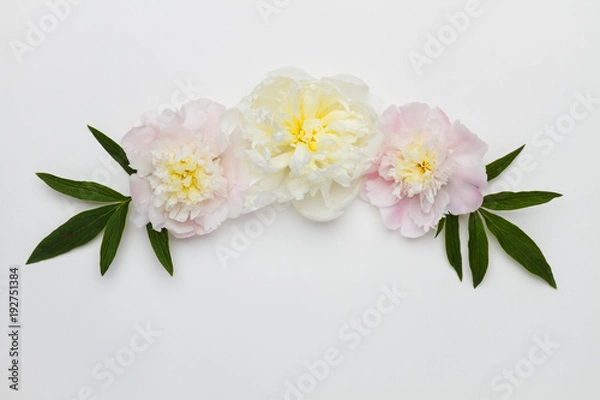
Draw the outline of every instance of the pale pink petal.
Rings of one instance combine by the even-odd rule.
[[[483,157],[486,153],[488,148],[487,144],[474,134],[465,126],[459,122],[455,122],[452,126],[448,133],[447,142],[448,148],[452,150],[449,157],[455,164],[463,167],[476,166],[481,166]]]
[[[477,168],[472,167],[468,168],[457,168],[453,171],[452,180],[454,181],[466,183],[470,184],[482,190],[486,188],[488,183],[487,180],[487,174],[485,168],[482,163],[481,167]]]
[[[198,215],[203,215],[210,214],[214,212],[220,208],[225,202],[226,204],[226,198],[220,197],[214,197],[216,198],[208,199],[202,202],[201,211],[202,212]]]
[[[230,108],[224,112],[220,119],[220,128],[223,133],[228,137],[233,136],[240,137],[241,133],[239,129],[239,125],[243,119],[240,110],[236,108]]]
[[[250,179],[249,168],[243,160],[237,149],[230,147],[222,154],[220,160],[221,160],[220,164],[223,169],[223,173],[228,182],[228,191],[235,191],[244,192],[250,186]]]
[[[181,111],[183,119],[182,123],[182,127],[188,130],[192,131],[196,131],[200,130],[204,128],[207,122],[208,117],[207,113],[207,109],[211,104],[206,104],[206,100],[199,100],[187,103],[183,106]]]
[[[400,229],[400,234],[404,237],[413,239],[422,237],[428,232],[424,229],[416,225],[412,219],[408,218],[408,220],[404,223]]]
[[[143,126],[155,128],[157,132],[160,130],[159,114],[155,111],[150,111],[145,113],[144,113],[140,119],[142,127]],[[175,113],[175,111],[172,112]]]
[[[130,177],[130,189],[132,200],[134,207],[138,212],[147,214],[153,193],[150,184],[147,179],[143,179],[137,174],[135,174]]]
[[[422,130],[429,117],[430,108],[427,104],[421,103],[410,103],[400,107],[400,111],[401,117],[403,124],[401,129],[406,132],[416,133]]]
[[[439,210],[445,210],[448,205],[448,196],[439,196],[439,192],[429,212],[425,212],[421,204],[421,200],[419,196],[414,197],[406,200],[408,204],[407,208],[408,214],[415,224],[427,231],[437,224],[444,214],[439,212]]]
[[[148,210],[152,195],[152,191],[148,181],[139,177],[136,173],[130,177],[130,189],[133,206],[131,212],[131,220],[139,227],[144,227],[149,223],[148,214]]]
[[[391,144],[393,138],[400,132],[403,125],[399,109],[395,106],[390,106],[380,117],[378,122],[380,131],[384,134],[384,138],[383,151]]]
[[[220,122],[222,116],[225,111],[225,107],[219,104],[206,99],[200,99],[183,105],[182,113],[184,120],[181,126],[195,133],[198,139],[211,149],[211,152],[216,156],[220,154],[226,149],[229,144],[228,135],[221,131]]]
[[[245,201],[245,195],[244,191],[235,188],[231,190],[227,199],[229,206],[229,218],[235,218],[239,216],[243,212]]]
[[[182,239],[191,237],[197,234],[197,226],[193,221],[189,220],[185,222],[179,222],[169,218],[166,222],[165,227],[175,238]]]
[[[407,207],[409,203],[403,200],[393,206],[385,208],[380,208],[380,213],[383,223],[388,229],[395,230],[400,229],[400,234],[405,237],[410,238],[417,238],[422,236],[426,233],[425,230],[416,225],[409,215]]]
[[[194,221],[200,228],[203,233],[208,233],[213,231],[219,227],[222,222],[226,220],[229,214],[229,206],[225,201],[221,206],[209,214],[203,215],[195,219]]]
[[[220,124],[221,118],[227,108],[219,103],[212,103],[207,110],[207,116],[206,125],[204,128],[208,132],[213,132],[212,137],[214,141],[217,151],[215,154],[221,154],[227,147],[229,143],[228,135],[220,130]]]
[[[395,181],[388,181],[378,176],[372,179],[367,179],[364,185],[364,198],[372,204],[378,207],[389,207],[398,202],[399,200],[397,196],[393,194]]]
[[[424,125],[423,129],[432,133],[437,136],[445,134],[451,125],[450,121],[446,114],[440,109],[436,107],[430,110],[426,121]]]
[[[438,191],[431,212],[435,215],[437,220],[431,227],[437,227],[438,223],[442,219],[444,215],[448,213],[448,209],[450,202],[450,194],[446,191],[445,186]]]
[[[146,126],[133,127],[123,138],[121,142],[122,146],[126,152],[132,168],[136,169],[142,177],[151,173],[153,169],[152,164],[152,158],[150,152],[154,143],[157,139],[159,135],[158,131],[155,128]]]
[[[166,225],[169,219],[165,215],[164,211],[159,209],[152,204],[150,204],[148,210],[148,218],[154,230],[161,231]]]
[[[480,189],[470,184],[459,181],[451,181],[445,188],[450,196],[449,213],[456,215],[461,215],[473,212],[480,208],[484,199]]]

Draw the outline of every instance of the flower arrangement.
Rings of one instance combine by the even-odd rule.
[[[358,196],[378,209],[384,226],[406,238],[417,238],[430,234],[436,237],[443,233],[448,261],[462,281],[463,267],[459,227],[462,216],[468,217],[468,262],[476,288],[484,279],[489,263],[488,231],[496,238],[503,250],[522,266],[556,289],[556,283],[550,266],[536,243],[518,227],[494,212],[542,205],[562,195],[552,192],[505,192],[483,195],[489,181],[495,179],[516,159],[525,146],[487,165],[483,162],[488,146],[461,122],[452,122],[442,110],[420,103],[389,107],[380,117],[369,104],[369,86],[352,76],[339,76],[316,79],[297,69],[285,69],[270,74],[236,106],[231,109],[207,99],[191,101],[173,115],[146,114],[123,138],[120,145],[95,128],[88,126],[93,136],[130,177],[130,197],[97,183],[66,179],[43,173],[37,175],[51,188],[63,194],[85,201],[106,204],[75,216],[42,240],[27,262],[32,264],[60,255],[89,242],[104,231],[100,252],[100,272],[104,276],[115,259],[129,214],[136,225],[146,228],[150,243],[159,261],[171,276],[175,272],[169,246],[169,237],[180,239],[211,233],[225,221],[275,203],[291,202],[302,216],[315,221],[329,221],[340,217],[348,205]]]

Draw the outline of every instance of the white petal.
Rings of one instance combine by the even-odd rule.
[[[343,210],[358,194],[360,190],[360,182],[358,182],[349,187],[344,187],[340,185],[333,183],[331,187],[326,202],[320,190],[313,196],[308,195],[302,200],[297,200],[293,202],[296,209],[299,213],[308,219],[316,221],[329,221],[338,218],[343,214]]]

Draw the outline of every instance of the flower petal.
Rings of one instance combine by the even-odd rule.
[[[320,222],[329,221],[337,218],[343,214],[343,210],[358,194],[360,190],[360,181],[347,188],[335,183],[332,184],[326,200],[320,190],[313,196],[307,194],[303,200],[295,200],[293,203],[297,211],[306,218],[311,220]]]
[[[445,188],[450,196],[449,212],[455,215],[461,215],[473,212],[480,208],[483,202],[483,196],[481,190],[477,187],[463,181],[452,180]]]
[[[408,132],[415,133],[421,131],[425,125],[428,119],[430,111],[430,107],[426,104],[422,103],[415,103],[417,102],[404,105],[399,108],[403,125],[401,126],[401,130]]]
[[[132,168],[136,169],[140,176],[144,176],[149,174],[153,171],[152,162],[152,158],[150,152],[154,143],[157,139],[159,135],[158,131],[154,128],[149,126],[139,126],[131,129],[122,139],[121,144],[128,156]]]
[[[465,126],[459,122],[455,122],[448,133],[448,147],[453,150],[448,157],[457,165],[461,167],[471,167],[469,166],[479,167],[483,165],[483,158],[487,151],[488,147],[486,143],[473,133]]]
[[[380,207],[389,207],[395,204],[399,201],[398,197],[394,193],[394,181],[386,180],[378,176],[367,180],[364,185],[363,198],[375,206]]]
[[[414,221],[409,217],[408,210],[409,201],[403,200],[394,205],[395,206],[380,209],[380,213],[383,223],[388,229],[395,230],[400,229],[400,234],[405,237],[410,238],[417,238],[422,236],[426,233],[425,230],[416,225]]]

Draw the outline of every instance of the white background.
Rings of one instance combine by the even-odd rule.
[[[38,241],[84,206],[62,199],[33,175],[42,171],[76,179],[98,180],[127,193],[127,177],[106,156],[85,127],[91,123],[118,141],[144,111],[168,104],[184,82],[194,82],[197,94],[232,106],[271,70],[291,64],[317,76],[348,72],[365,80],[384,105],[420,101],[439,106],[453,119],[459,119],[490,144],[488,162],[528,142],[526,161],[508,174],[511,190],[558,190],[566,196],[544,207],[505,214],[538,241],[553,267],[560,290],[556,291],[518,266],[491,239],[491,267],[482,285],[474,291],[468,270],[462,284],[446,262],[442,241],[429,237],[411,242],[385,229],[373,208],[357,200],[340,220],[323,225],[306,221],[287,209],[224,268],[216,254],[218,246],[231,248],[236,230],[259,220],[254,215],[230,222],[208,237],[171,243],[177,270],[171,279],[155,260],[143,231],[130,223],[115,263],[103,279],[98,272],[98,240],[67,255],[22,269],[22,381],[19,395],[7,391],[8,344],[3,321],[0,345],[2,399],[62,400],[85,399],[283,399],[287,381],[296,383],[306,371],[304,361],[317,361],[330,346],[340,350],[344,359],[305,399],[501,399],[600,399],[600,313],[598,224],[600,104],[596,106],[565,135],[541,137],[544,127],[566,121],[578,93],[600,99],[600,3],[596,0],[481,1],[481,14],[418,75],[407,58],[411,49],[423,54],[428,32],[435,34],[448,23],[445,14],[464,10],[467,1],[367,1],[279,0],[280,12],[262,18],[254,0],[202,1],[185,0],[85,1],[19,58],[10,46],[27,40],[27,33],[52,11],[40,0],[3,0],[0,10],[0,95],[2,204],[0,310],[6,310],[6,279],[10,265],[23,265]],[[395,284],[409,296],[353,351],[337,332],[376,303],[381,287]],[[128,346],[140,324],[163,333],[108,386],[91,375],[96,367]],[[491,385],[498,375],[517,366],[532,374],[510,390],[494,391]],[[560,344],[544,362],[527,371],[529,352],[536,347],[535,336]]]

